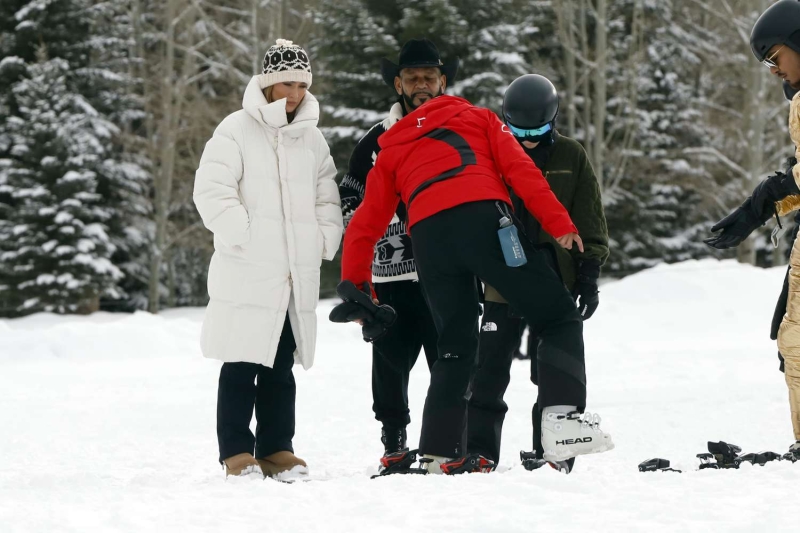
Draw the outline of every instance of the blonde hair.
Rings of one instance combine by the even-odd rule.
[[[266,99],[268,104],[273,103],[273,89],[274,85],[271,85],[263,89],[263,93]],[[287,112],[287,120],[290,124],[295,117],[297,112],[296,108],[295,111]]]

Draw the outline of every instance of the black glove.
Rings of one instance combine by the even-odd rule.
[[[360,320],[362,324],[362,336],[366,342],[372,342],[382,337],[396,320],[396,313],[393,308],[387,305],[376,305],[373,301],[369,284],[365,284],[364,288],[360,291],[351,281],[342,281],[337,287],[337,293],[344,301],[334,307],[329,316],[329,320],[340,323]]]
[[[755,230],[765,224],[768,219],[772,216],[772,212],[768,211],[761,212],[761,216],[757,216],[752,206],[752,197],[748,197],[748,199],[738,208],[726,217],[715,224],[711,229],[713,233],[721,230],[721,233],[715,236],[702,241],[713,248],[722,250],[737,246],[742,242]]]
[[[774,210],[773,204],[791,195],[800,194],[800,189],[797,185],[791,173],[776,172],[756,186],[751,196],[752,200],[752,208],[757,218],[761,218],[765,211],[768,213],[767,218],[773,214]]]
[[[600,272],[600,265],[597,261],[585,260],[578,265],[578,272],[575,285],[573,289],[573,296],[578,306],[579,313],[583,320],[588,320],[595,312],[599,304],[599,292],[597,282]]]

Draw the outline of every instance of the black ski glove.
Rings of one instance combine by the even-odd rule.
[[[378,305],[373,302],[370,285],[366,283],[362,291],[349,281],[342,281],[337,287],[337,293],[344,301],[334,307],[329,316],[330,321],[340,323],[360,320],[362,324],[362,337],[367,342],[372,342],[380,338],[387,333],[388,329],[396,321],[396,313],[393,308],[387,305]]]
[[[752,206],[752,197],[748,197],[746,201],[729,215],[712,226],[711,231],[716,232],[721,230],[721,233],[712,237],[703,240],[703,242],[713,248],[722,250],[738,246],[742,242],[755,230],[764,225],[773,213],[767,210],[763,212],[758,216]]]
[[[773,214],[774,210],[773,204],[791,195],[800,194],[800,189],[797,185],[791,173],[776,172],[756,186],[751,196],[752,200],[752,208],[757,218],[761,218],[765,211],[768,213],[767,218]]]
[[[586,260],[579,263],[578,268],[578,272],[575,285],[573,289],[573,296],[578,306],[579,312],[583,320],[588,320],[595,312],[599,304],[599,292],[597,282],[600,272],[600,265],[597,261]]]

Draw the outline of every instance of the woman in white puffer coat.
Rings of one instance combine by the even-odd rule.
[[[194,201],[206,227],[214,233],[215,252],[208,270],[209,303],[202,329],[203,356],[223,361],[218,388],[217,424],[220,458],[228,475],[241,475],[260,470],[267,476],[286,476],[287,472],[307,474],[306,463],[294,455],[292,444],[295,427],[295,383],[291,368],[297,362],[307,369],[313,364],[316,339],[316,321],[321,259],[332,260],[340,244],[343,226],[334,163],[325,140],[318,128],[319,104],[308,90],[312,80],[309,58],[303,49],[281,38],[265,54],[263,73],[252,78],[245,91],[242,109],[224,119],[206,145],[195,178]],[[256,436],[249,429],[254,406],[257,422]]]

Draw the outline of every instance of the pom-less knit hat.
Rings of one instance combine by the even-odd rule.
[[[295,45],[291,40],[277,39],[276,44],[270,47],[266,53],[263,62],[263,72],[258,76],[262,89],[280,82],[305,82],[310,88],[312,81],[310,61],[307,54],[302,47]]]

